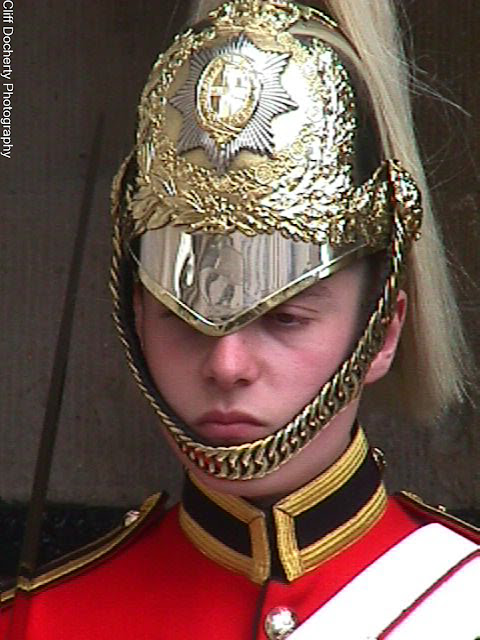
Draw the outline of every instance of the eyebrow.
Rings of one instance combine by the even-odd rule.
[[[327,300],[332,298],[332,293],[329,288],[324,285],[317,283],[311,287],[301,292],[295,296],[290,299],[292,302],[296,300],[300,301],[304,300],[308,298],[313,298]]]

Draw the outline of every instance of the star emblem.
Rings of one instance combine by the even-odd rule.
[[[272,155],[274,151],[274,138],[271,124],[275,117],[296,109],[297,105],[282,85],[281,76],[287,66],[290,55],[263,51],[257,48],[246,36],[242,35],[233,39],[226,44],[212,49],[205,49],[192,56],[190,63],[190,73],[186,82],[169,101],[183,115],[183,123],[176,149],[179,154],[197,148],[203,148],[218,173],[225,173],[236,155],[244,149],[263,155]]]

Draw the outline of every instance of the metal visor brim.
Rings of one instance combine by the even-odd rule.
[[[131,250],[141,282],[154,297],[194,328],[209,336],[222,336],[236,331],[320,280],[347,266],[356,259],[372,251],[371,247],[359,242],[340,247],[325,243],[321,245],[288,239],[276,232],[270,235],[247,236],[238,231],[227,235],[185,232],[181,227],[168,226],[160,229],[146,231],[140,239],[140,258]]]

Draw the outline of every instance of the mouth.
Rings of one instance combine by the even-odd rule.
[[[194,429],[201,437],[214,446],[225,446],[237,444],[242,444],[256,440],[264,435],[261,430],[265,425],[249,414],[242,412],[233,411],[227,412],[217,411],[213,411],[202,415],[194,424]]]

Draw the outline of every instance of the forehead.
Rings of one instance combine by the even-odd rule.
[[[294,296],[289,301],[288,299],[285,303],[305,300],[318,301],[328,300],[333,298],[338,288],[334,279],[334,282],[323,281],[315,284]]]
[[[357,294],[363,291],[363,284],[366,274],[365,259],[359,259],[347,267],[317,282],[290,298],[285,302],[309,300],[321,302],[324,301],[337,299],[343,297],[357,297]]]

